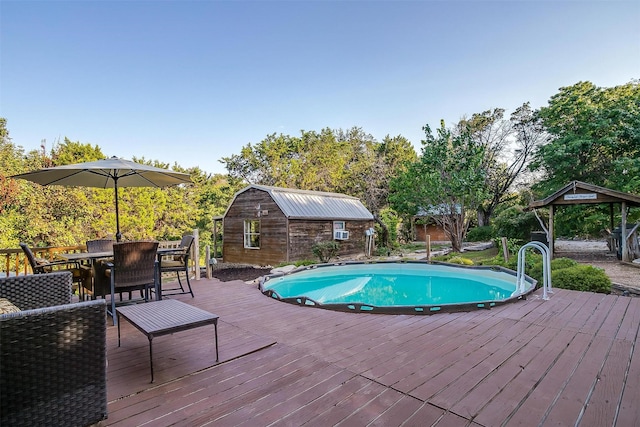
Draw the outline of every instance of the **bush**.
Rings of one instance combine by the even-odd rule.
[[[464,265],[470,266],[474,264],[474,262],[470,259],[459,256],[453,256],[447,260],[448,263]]]
[[[480,226],[482,227],[477,227],[470,229],[467,233],[466,237],[466,241],[471,242],[483,242],[490,241],[494,238],[495,234],[495,229],[491,226]]]
[[[328,263],[332,258],[336,257],[339,251],[340,247],[338,242],[332,240],[316,243],[318,244],[313,245],[312,250],[313,254],[317,256],[321,263]]]
[[[541,254],[536,254],[533,264],[530,267],[525,273],[530,276],[536,280],[541,284],[543,279],[543,263]],[[569,258],[556,258],[551,261],[550,267],[552,275],[554,271],[572,267],[579,265],[578,262]],[[533,257],[534,255],[528,253],[527,257]]]
[[[539,226],[534,213],[530,211],[524,211],[523,207],[517,206],[512,206],[514,207],[507,208],[494,218],[493,223],[495,230],[495,235],[500,236],[527,241],[530,239],[530,232]]]
[[[578,265],[551,272],[552,280],[552,286],[557,288],[602,293],[611,293],[611,280],[605,273],[603,269],[588,265]]]
[[[391,209],[387,208],[380,211],[379,216],[380,221],[385,224],[388,232],[389,244],[394,248],[398,243],[398,227],[400,223],[400,219],[396,212]],[[382,241],[383,233],[382,227],[376,222],[374,226],[376,234],[376,246],[383,246],[387,243]]]

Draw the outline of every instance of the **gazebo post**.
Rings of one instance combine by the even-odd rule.
[[[630,261],[629,257],[629,253],[627,243],[627,215],[626,202],[622,200],[621,205],[621,241],[622,257],[621,255],[622,261],[626,262]]]
[[[556,207],[552,204],[550,205],[549,214],[549,224],[548,235],[549,233],[548,239],[549,255],[552,260],[554,257],[554,242],[555,238],[554,233],[554,207]]]

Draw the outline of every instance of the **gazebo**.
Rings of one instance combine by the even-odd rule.
[[[640,207],[640,196],[609,189],[579,181],[572,181],[559,190],[544,199],[532,202],[528,207],[530,209],[549,207],[549,224],[548,235],[549,247],[552,258],[554,251],[554,211],[556,206],[563,205],[592,204],[610,204],[610,221],[612,230],[614,225],[614,204],[620,204],[621,220],[621,239],[622,261],[628,262],[631,261],[631,257],[628,244],[628,235],[634,232],[637,228],[637,225],[629,234],[627,228],[627,208],[634,207]]]

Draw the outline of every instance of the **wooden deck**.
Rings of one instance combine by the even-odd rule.
[[[488,310],[427,316],[342,313],[285,304],[264,296],[254,287],[238,281],[223,283],[215,279],[194,281],[195,298],[185,295],[174,297],[219,315],[220,363],[215,364],[213,328],[204,327],[154,339],[155,384],[150,384],[147,338],[124,321],[122,325],[122,346],[117,348],[117,327],[108,327],[108,419],[100,425],[127,426],[270,426],[428,426],[571,425],[594,426],[631,426],[640,424],[640,351],[636,348],[640,319],[640,298],[635,298],[556,290],[549,301],[542,301],[537,293],[528,299]]]

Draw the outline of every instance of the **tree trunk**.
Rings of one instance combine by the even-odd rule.
[[[477,217],[478,225],[479,227],[486,226],[490,225],[490,213],[485,210],[484,208],[480,207],[478,207],[477,212]]]

